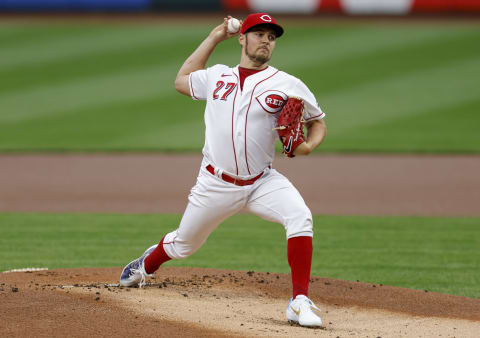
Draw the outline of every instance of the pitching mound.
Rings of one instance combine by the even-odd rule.
[[[156,278],[151,279],[144,289],[118,287],[120,268],[102,269],[65,269],[48,271],[0,273],[0,330],[2,336],[15,337],[78,337],[93,336],[112,337],[116,336],[131,337],[168,337],[181,336],[185,337],[280,336],[288,337],[299,336],[344,337],[348,336],[375,337],[476,337],[480,329],[480,299],[476,299],[440,294],[423,290],[414,290],[316,277],[312,278],[310,296],[322,310],[321,315],[324,321],[323,328],[310,329],[288,324],[284,313],[290,293],[290,275],[281,274],[190,268],[166,268],[159,269]]]

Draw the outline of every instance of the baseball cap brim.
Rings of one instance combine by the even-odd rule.
[[[283,35],[284,31],[282,27],[277,24],[266,23],[262,23],[253,26],[246,30],[245,33],[246,33],[253,30],[254,28],[261,27],[267,27],[273,29],[277,38]]]

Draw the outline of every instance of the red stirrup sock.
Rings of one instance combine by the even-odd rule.
[[[288,260],[291,270],[293,293],[293,298],[301,294],[308,297],[308,291],[310,276],[311,265],[313,249],[312,244],[312,237],[306,236],[301,236],[288,239],[287,252]]]
[[[159,244],[152,253],[147,256],[144,261],[144,266],[147,273],[147,274],[151,274],[155,272],[163,263],[171,259],[166,253],[163,247],[163,243],[164,239],[163,237]]]

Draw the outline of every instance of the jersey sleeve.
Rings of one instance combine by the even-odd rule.
[[[308,121],[323,119],[325,116],[325,114],[319,106],[316,99],[314,95],[302,81],[298,80],[298,82],[294,90],[293,95],[301,98],[304,102],[305,107],[304,116],[305,120]]]
[[[206,100],[207,96],[208,73],[208,69],[201,69],[190,73],[189,78],[190,96],[195,100]]]

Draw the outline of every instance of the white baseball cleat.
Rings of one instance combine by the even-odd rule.
[[[125,266],[121,274],[120,281],[121,286],[129,287],[136,286],[143,287],[146,283],[146,277],[152,277],[154,274],[147,274],[144,267],[144,261],[147,256],[156,248],[158,244],[155,244],[149,248],[144,252],[142,256],[134,260]]]
[[[309,298],[303,295],[298,295],[295,299],[291,298],[289,302],[288,306],[286,310],[286,316],[288,321],[293,323],[297,323],[302,326],[311,327],[317,327],[322,325],[322,320],[318,315],[314,313],[313,309],[320,310]]]

